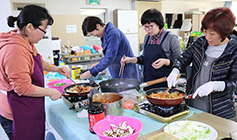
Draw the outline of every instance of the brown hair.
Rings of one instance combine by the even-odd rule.
[[[220,8],[215,8],[206,13],[202,21],[202,24],[201,31],[209,29],[213,29],[215,31],[221,36],[222,40],[223,40],[230,35],[233,31],[233,29],[235,25],[235,17],[231,10],[229,8],[225,7],[218,7]]]

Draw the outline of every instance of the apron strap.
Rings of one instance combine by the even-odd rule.
[[[167,31],[160,44],[162,47],[162,44],[165,39],[170,32],[171,31]]]

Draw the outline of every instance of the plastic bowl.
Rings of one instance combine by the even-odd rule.
[[[119,116],[107,115],[107,117],[106,118],[101,120],[95,124],[93,128],[96,134],[99,136],[100,140],[136,140],[139,135],[139,134],[143,127],[143,125],[141,121],[135,118],[126,116]],[[131,126],[134,130],[135,127],[135,133],[132,134],[132,135],[121,137],[108,137],[103,135],[102,132],[104,131],[111,130],[110,124],[114,124],[120,126],[121,126],[124,121],[127,121],[126,124]]]
[[[63,93],[64,92],[64,88],[67,87],[67,86],[72,84],[72,81],[70,80],[64,79],[60,79],[62,80],[56,80],[48,83],[47,85],[49,88],[53,88],[58,90],[59,92]],[[53,86],[58,83],[66,83],[66,85],[60,86]]]

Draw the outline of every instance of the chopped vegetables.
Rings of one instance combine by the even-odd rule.
[[[54,86],[60,86],[67,85],[67,83],[58,83],[54,84]]]
[[[177,125],[172,125],[168,124],[168,133],[180,139],[181,140],[204,140],[210,137],[211,130],[210,129],[208,126],[201,125],[190,121],[186,121],[188,122],[180,123],[175,124]]]
[[[122,137],[132,135],[135,131],[136,130],[131,127],[132,126],[126,125],[126,122],[128,121],[124,121],[121,126],[118,126],[114,124],[110,124],[111,130],[104,131],[101,133],[105,136],[112,137]]]
[[[149,97],[159,99],[174,99],[182,97],[184,97],[184,95],[182,94],[178,94],[180,93],[176,91],[176,92],[169,93],[163,92],[159,92],[155,94],[155,93],[150,94]]]
[[[91,88],[92,87],[88,86],[84,87],[83,85],[79,86],[75,86],[67,90],[67,92],[76,93],[86,92],[90,92]]]

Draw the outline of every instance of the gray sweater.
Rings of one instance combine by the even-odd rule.
[[[177,58],[181,55],[182,51],[181,48],[180,41],[179,41],[177,36],[171,32],[167,35],[164,41],[163,41],[164,37],[167,32],[167,30],[164,30],[162,34],[161,33],[161,38],[160,42],[163,42],[162,44],[162,48],[165,53],[167,57],[167,58],[171,60],[171,63],[172,65],[176,58]],[[148,41],[148,44],[151,38],[150,36],[150,39],[148,34],[147,33],[144,39],[144,47]],[[144,61],[144,58],[142,54],[140,57],[139,55],[139,57],[141,64],[144,64],[143,59]],[[146,40],[149,38],[149,41]]]

